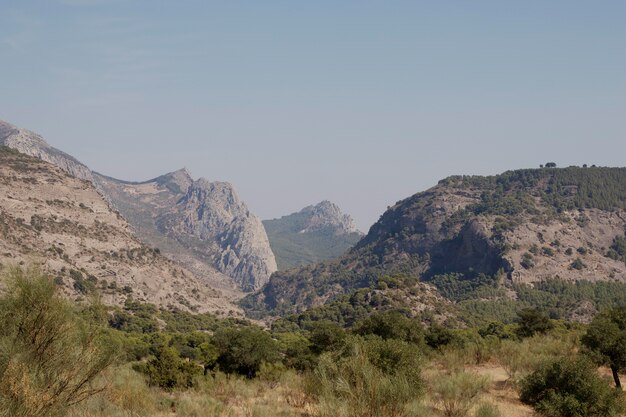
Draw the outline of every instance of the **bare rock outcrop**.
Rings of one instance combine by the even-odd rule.
[[[161,248],[165,254],[189,267],[193,264],[205,264],[230,277],[240,290],[250,291],[260,288],[276,269],[276,261],[270,247],[266,232],[260,220],[252,213],[238,196],[231,184],[224,182],[211,182],[202,178],[194,181],[187,171],[183,169],[142,183],[125,182],[98,175],[97,179],[115,206],[137,231],[143,240]],[[215,284],[223,287],[229,285],[223,281]]]
[[[343,213],[337,205],[327,200],[325,200],[318,204],[306,207],[300,211],[301,215],[305,216],[306,222],[300,233],[314,232],[329,227],[333,229],[336,234],[342,234],[359,233],[359,232],[351,216]]]

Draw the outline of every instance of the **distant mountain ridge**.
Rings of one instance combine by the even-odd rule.
[[[143,182],[133,182],[117,180],[94,172],[73,157],[47,144],[39,134],[0,121],[0,145],[4,145],[58,166],[71,176],[91,182],[101,195],[128,220],[144,242],[154,247],[162,248],[167,255],[199,274],[211,277],[220,277],[216,270],[227,275],[230,279],[215,278],[214,284],[223,288],[235,286],[241,290],[250,291],[258,288],[265,283],[276,269],[276,262],[261,221],[249,211],[229,183],[212,183],[205,179],[193,180],[187,170],[181,170]]]
[[[365,236],[346,254],[340,258],[274,274],[262,291],[245,299],[243,303],[251,314],[291,314],[322,305],[361,288],[375,288],[382,278],[396,275],[453,286],[470,288],[488,278],[504,284],[541,282],[549,279],[626,282],[626,168],[570,167],[515,170],[491,177],[471,176],[453,176],[440,181],[438,185],[398,202],[387,210]],[[510,289],[503,293],[514,296]]]
[[[356,227],[352,218],[348,215],[343,213],[339,207],[326,200],[316,205],[308,206],[298,212],[276,219],[263,221],[273,251],[276,257],[279,270],[295,267],[335,258],[343,254],[358,242],[363,235]]]

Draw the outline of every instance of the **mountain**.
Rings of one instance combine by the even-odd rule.
[[[324,262],[274,274],[263,290],[242,300],[250,315],[289,314],[324,305],[362,288],[373,288],[391,277],[408,277],[431,283],[450,298],[460,299],[463,291],[472,290],[487,282],[502,298],[515,299],[525,287],[514,287],[518,284],[543,283],[555,277],[562,282],[587,281],[626,282],[626,212],[626,168],[571,167],[516,170],[493,176],[452,176],[441,181],[435,187],[398,202],[386,211],[363,239],[349,252],[337,260]]]
[[[179,170],[142,183],[134,183],[122,181],[96,174],[96,179],[113,204],[135,229],[142,240],[159,247],[170,257],[193,269],[208,265],[229,276],[243,291],[253,291],[265,284],[276,269],[276,262],[265,231],[260,220],[250,212],[245,204],[238,196],[231,184],[224,182],[211,182],[202,178],[194,181],[186,170]]]
[[[70,175],[90,182],[103,197],[126,218],[142,240],[148,245],[162,249],[164,254],[198,275],[206,276],[209,283],[226,291],[252,291],[264,284],[276,269],[276,262],[261,221],[249,211],[230,184],[218,182],[212,183],[204,179],[194,181],[186,170],[177,171],[143,183],[121,181],[94,172],[73,157],[47,144],[39,134],[0,121],[0,145],[4,145],[57,166]]]
[[[0,120],[0,144],[16,150],[21,153],[35,157],[59,167],[69,174],[80,179],[86,180],[96,185],[94,178],[90,169],[73,157],[51,146],[45,142],[41,136],[31,131],[14,126],[6,122]]]
[[[0,146],[0,265],[23,265],[39,267],[54,277],[57,284],[68,297],[78,300],[91,296],[97,289],[106,304],[123,305],[128,298],[165,307],[196,311],[232,312],[237,310],[228,295],[211,287],[208,277],[197,275],[163,256],[158,249],[146,245],[136,238],[130,226],[118,213],[114,212],[91,183],[68,174],[65,170],[43,160],[26,155],[4,146]]]
[[[275,255],[279,270],[282,270],[335,258],[343,254],[358,242],[363,235],[356,227],[351,217],[347,214],[343,214],[338,206],[328,201],[324,201],[318,204],[306,207],[300,211],[277,219],[263,221],[272,250]]]

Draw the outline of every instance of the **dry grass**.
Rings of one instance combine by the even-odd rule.
[[[276,381],[250,380],[218,373],[214,378],[203,379],[194,389],[169,393],[147,386],[143,377],[126,366],[111,370],[105,377],[109,387],[106,392],[75,408],[68,417],[306,417],[313,417],[325,415],[340,415],[345,404],[331,404],[326,401],[316,402],[305,393],[306,378],[288,370]],[[474,417],[481,404],[487,403],[496,405],[503,417],[532,417],[532,410],[520,402],[515,388],[508,382],[509,376],[502,366],[493,364],[467,365],[463,372],[484,380],[479,393],[471,398],[468,416]],[[424,370],[424,376],[429,387],[426,397],[409,404],[407,408],[407,415],[419,417],[446,417],[444,405],[434,389],[442,378],[449,376],[449,371],[433,363]]]

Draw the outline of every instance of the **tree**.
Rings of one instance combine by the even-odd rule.
[[[558,165],[554,162],[547,162],[545,165],[546,168],[556,168],[557,166]]]
[[[618,372],[626,368],[626,307],[618,307],[604,312],[595,317],[589,326],[587,332],[582,339],[582,343],[587,349],[587,353],[599,364],[608,365],[611,369],[616,387],[621,387],[621,383]]]
[[[594,365],[587,358],[581,357],[573,360],[565,358],[559,359],[544,365],[523,379],[520,385],[520,398],[523,403],[530,405],[541,415],[547,417],[618,417],[624,410],[624,404],[621,390],[612,389],[597,373]]]
[[[417,344],[422,344],[424,340],[424,334],[423,329],[419,321],[414,319],[409,318],[399,312],[390,311],[382,313],[375,314],[357,323],[354,328],[355,334],[366,335],[371,334],[379,336],[384,339],[396,339]]]
[[[268,333],[257,327],[250,326],[241,328],[224,328],[217,331],[213,337],[213,344],[217,347],[219,354],[217,361],[220,370],[230,373],[238,373],[246,376],[250,378],[254,377],[259,370],[262,363],[271,363],[279,361],[279,352],[277,344]]]
[[[310,323],[310,339],[312,344],[311,349],[314,353],[320,354],[326,352],[338,350],[344,347],[346,336],[346,334],[342,327],[335,323],[325,320]]]
[[[554,326],[549,317],[544,313],[536,309],[526,308],[518,312],[518,325],[517,334],[521,337],[531,337],[538,333],[543,334],[552,329]]]
[[[70,407],[101,391],[103,387],[95,382],[98,375],[113,362],[115,348],[105,345],[106,330],[86,320],[77,313],[76,308],[56,294],[54,282],[37,271],[31,270],[10,269],[7,275],[8,293],[0,299],[0,403],[0,415],[16,417],[53,417],[65,415]]]
[[[159,346],[156,351],[155,357],[148,361],[144,368],[141,364],[137,369],[147,374],[151,385],[155,385],[168,390],[180,387],[184,388],[188,388],[192,386],[194,377],[202,373],[202,367],[190,361],[182,360],[178,352],[175,348],[166,346]]]
[[[433,323],[428,329],[425,335],[425,344],[434,349],[438,349],[447,346],[458,340],[457,339],[454,334],[451,330],[436,323]]]

